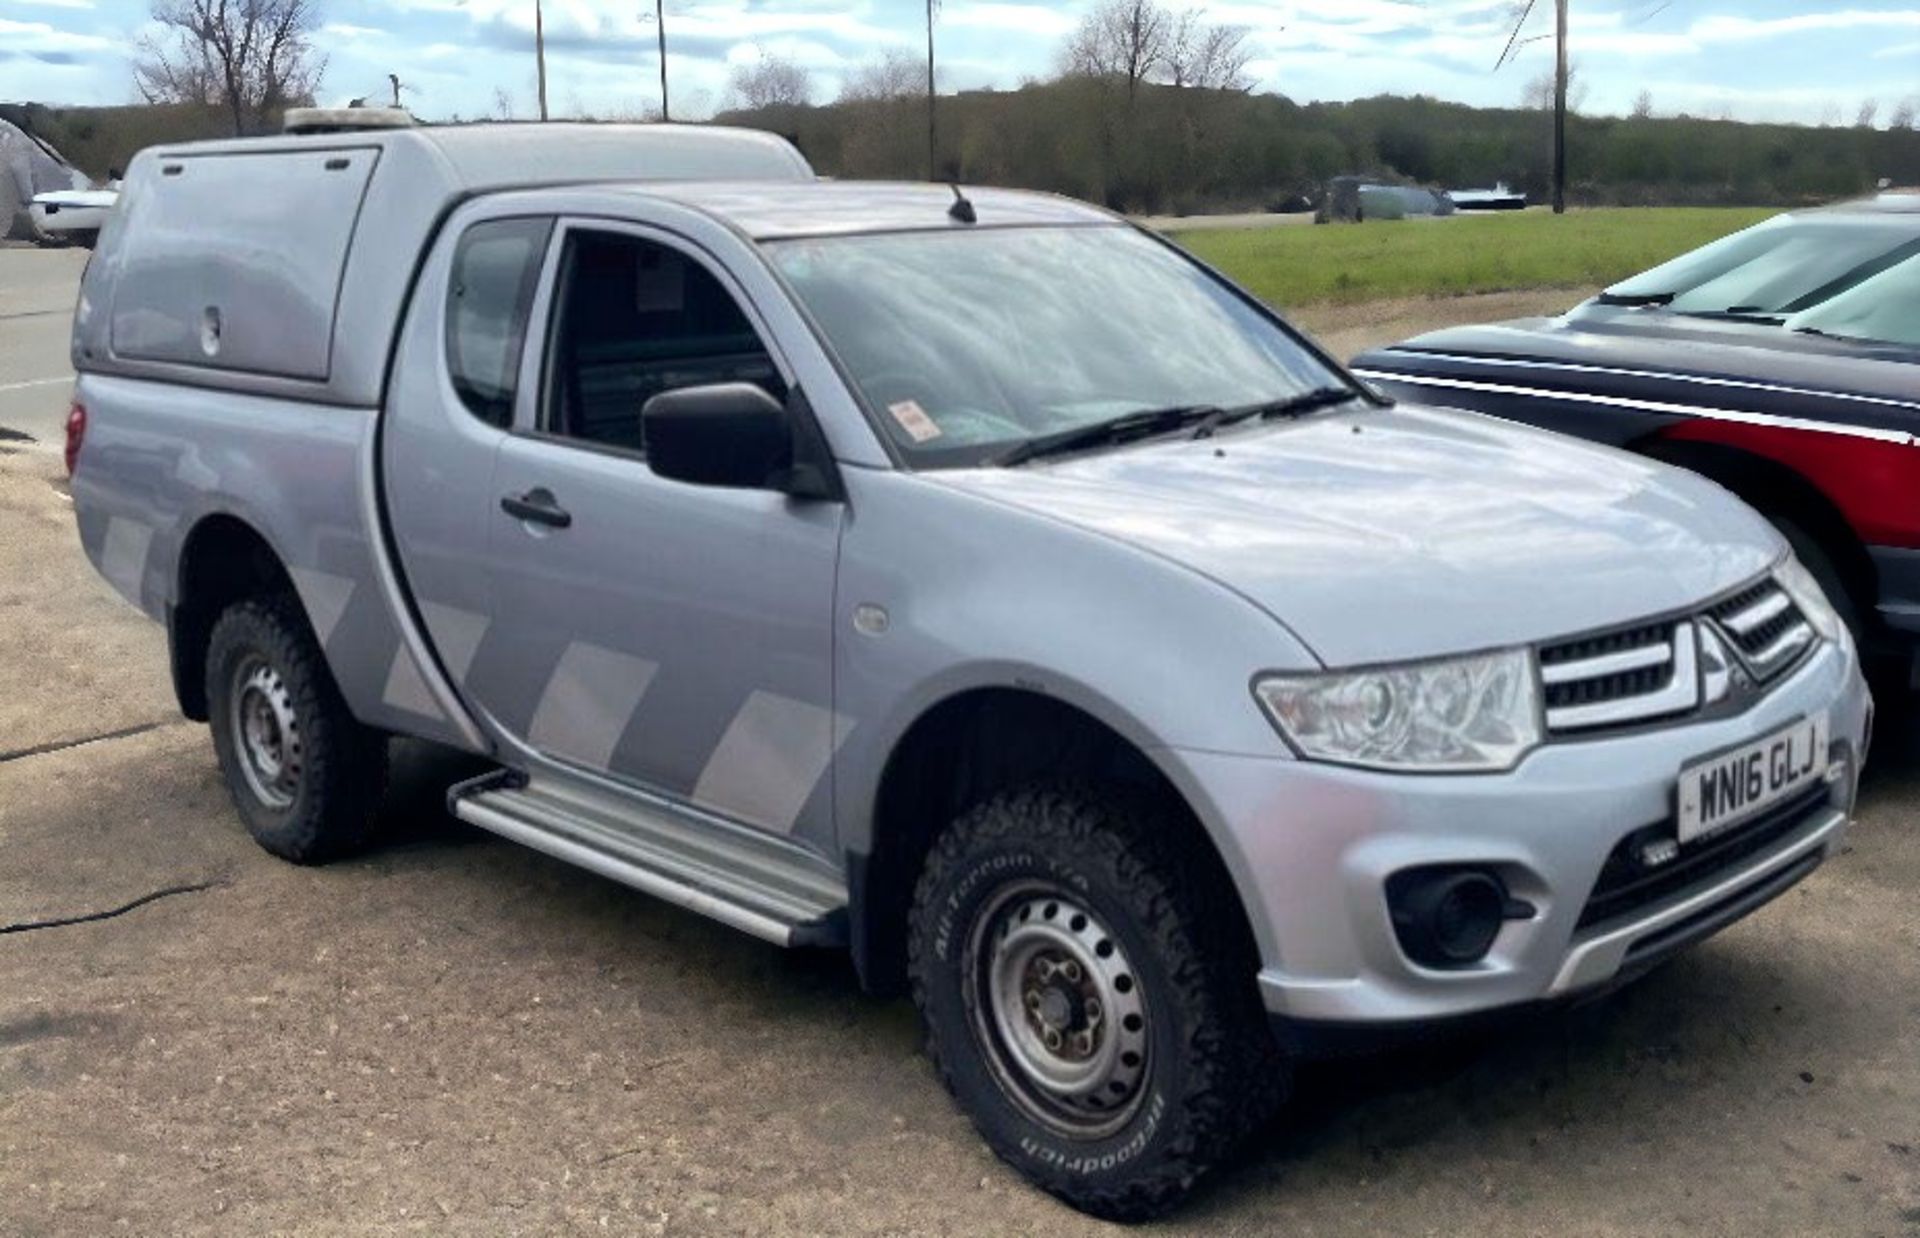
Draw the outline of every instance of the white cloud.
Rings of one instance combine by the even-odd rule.
[[[881,45],[911,42],[907,34],[871,21],[871,4],[787,4],[772,6],[741,0],[699,0],[670,5],[667,12],[669,38],[757,40],[785,36],[810,36]],[[544,23],[548,30],[606,37],[652,37],[652,8],[638,0],[545,0]],[[374,0],[397,12],[461,13],[475,26],[498,21],[530,33],[533,28],[533,6],[524,0]]]
[[[1784,35],[1867,29],[1920,29],[1920,10],[1849,10],[1801,14],[1778,18],[1760,19],[1717,15],[1704,17],[1694,22],[1687,33],[1701,43],[1722,43],[1776,38]]]
[[[950,3],[942,7],[937,19],[938,28],[966,29],[971,28],[999,31],[1011,36],[1022,35],[1046,39],[1060,38],[1078,26],[1078,16],[1055,5],[1008,3],[979,0],[975,2]]]
[[[1786,87],[1740,88],[1691,79],[1649,80],[1642,83],[1652,94],[1662,115],[1681,113],[1709,117],[1727,113],[1740,120],[1754,122],[1812,123],[1830,106],[1850,121],[1860,98],[1898,99],[1911,91],[1911,84],[1899,81],[1855,81],[1832,87]]]
[[[317,33],[322,36],[344,41],[362,41],[387,38],[388,32],[382,29],[341,22],[329,22],[320,27]]]
[[[0,45],[10,50],[28,52],[71,52],[105,50],[118,46],[113,40],[91,35],[62,30],[43,22],[24,22],[0,18]]]

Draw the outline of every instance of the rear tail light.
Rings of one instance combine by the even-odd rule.
[[[87,425],[87,410],[76,400],[72,405],[65,424],[65,448],[64,452],[66,468],[70,478],[74,473],[85,436]]]

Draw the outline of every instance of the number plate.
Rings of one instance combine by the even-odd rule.
[[[1828,719],[1823,715],[1801,720],[1758,741],[1683,768],[1679,780],[1678,839],[1682,844],[1736,825],[1816,783],[1824,776],[1828,757]]]

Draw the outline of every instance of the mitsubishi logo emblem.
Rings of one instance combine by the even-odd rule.
[[[1741,664],[1728,650],[1721,636],[1709,622],[1695,622],[1699,651],[1703,703],[1713,705],[1751,686],[1751,681]]]

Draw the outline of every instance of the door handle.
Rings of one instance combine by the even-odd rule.
[[[559,505],[554,495],[543,487],[536,487],[523,494],[503,496],[500,501],[501,510],[518,519],[562,529],[569,527],[572,522],[572,515]]]

